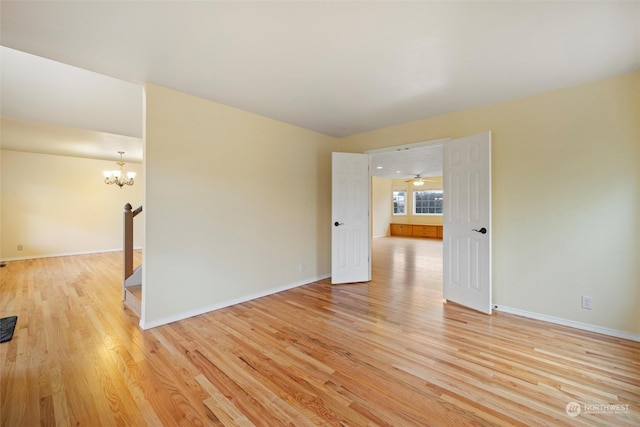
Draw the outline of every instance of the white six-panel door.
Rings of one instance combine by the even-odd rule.
[[[370,194],[369,154],[339,153],[333,152],[332,158],[332,284],[359,282],[371,280],[370,247],[370,226],[369,222]]]
[[[444,194],[443,227],[443,297],[448,300],[488,314],[492,312],[491,275],[491,132],[479,134],[449,141],[443,145]]]

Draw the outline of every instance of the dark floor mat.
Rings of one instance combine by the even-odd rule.
[[[0,319],[0,344],[11,340],[12,339],[17,320],[17,316],[11,316]]]

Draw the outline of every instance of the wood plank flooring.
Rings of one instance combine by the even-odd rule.
[[[373,280],[369,283],[332,286],[326,280],[147,331],[138,329],[138,319],[121,305],[121,252],[12,262],[0,271],[0,316],[19,315],[13,340],[0,345],[0,425],[5,426],[146,426],[306,426],[315,425],[374,426],[557,425],[640,426],[640,343],[590,333],[501,313],[488,316],[442,301],[442,241],[425,239],[383,238],[374,240]],[[573,418],[566,414],[566,406],[577,401],[582,412]]]

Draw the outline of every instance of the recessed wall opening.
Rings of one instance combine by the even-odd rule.
[[[442,301],[442,254],[443,152],[442,145],[448,138],[438,140],[385,148],[367,152],[371,157],[371,184],[372,270],[381,269],[396,277],[401,277],[409,285],[423,285],[429,289],[428,296],[438,302]]]

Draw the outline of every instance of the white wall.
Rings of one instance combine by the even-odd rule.
[[[392,221],[392,211],[393,207],[392,198],[392,180],[376,177],[372,177],[372,187],[371,191],[372,195],[372,237],[379,237],[388,236],[390,233],[390,224]]]
[[[146,184],[145,208],[147,229],[143,265],[143,301],[141,326],[151,327],[325,277],[330,274],[331,186],[331,155],[335,142],[333,138],[148,83],[146,90],[145,168]]]
[[[122,250],[122,214],[125,203],[130,202],[135,208],[141,204],[144,185],[141,164],[127,164],[127,168],[138,173],[135,185],[121,189],[104,184],[103,170],[116,168],[115,162],[53,155],[1,150],[1,176],[0,193],[2,201],[1,208],[0,234],[1,248],[0,258],[7,260],[118,250]],[[142,246],[144,230],[144,214],[136,218],[135,241],[136,246]],[[24,246],[22,252],[17,249],[18,245]]]
[[[340,151],[363,152],[367,150],[450,136],[455,138],[492,130],[493,256],[493,302],[498,305],[618,331],[640,334],[640,142],[640,73],[633,73],[589,84],[390,127],[340,139]],[[593,310],[580,308],[581,295],[593,296]]]

